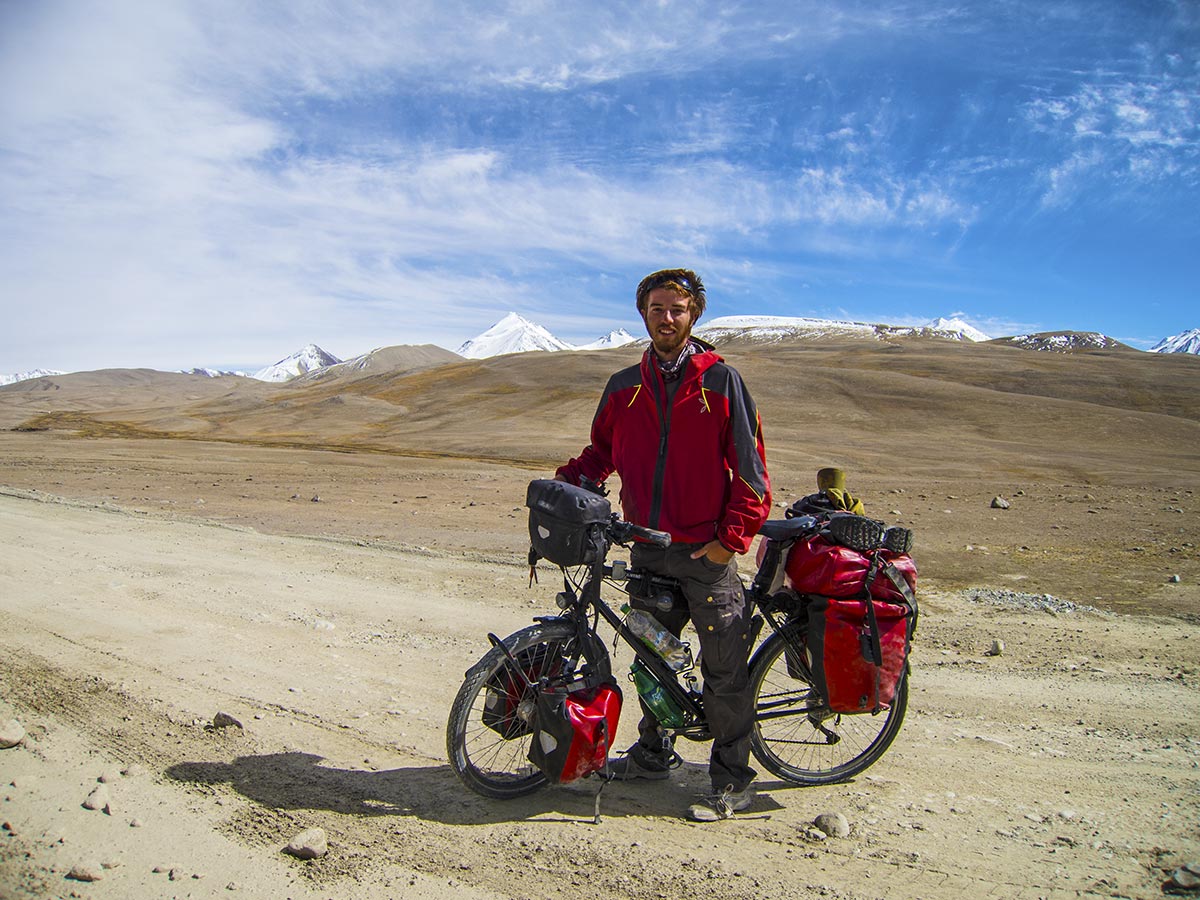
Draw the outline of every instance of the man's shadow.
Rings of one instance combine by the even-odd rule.
[[[406,767],[380,771],[345,769],[324,765],[319,755],[295,752],[236,757],[230,762],[182,762],[166,769],[166,777],[185,784],[228,785],[241,795],[268,808],[284,810],[327,810],[342,814],[365,816],[407,816],[453,825],[517,822],[535,818],[547,822],[547,814],[559,813],[564,821],[593,821],[597,793],[601,788],[600,811],[602,816],[678,815],[707,785],[707,766],[685,764],[667,781],[606,784],[597,776],[510,800],[491,800],[475,794],[462,784],[448,765]],[[765,798],[761,796],[756,806],[764,805]],[[768,800],[765,805],[779,808]]]

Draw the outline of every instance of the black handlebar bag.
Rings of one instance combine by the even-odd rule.
[[[529,531],[532,548],[538,556],[560,566],[569,567],[590,564],[597,561],[603,551],[605,529],[611,521],[611,505],[607,498],[562,481],[541,479],[532,481],[528,487],[526,504],[529,509]]]

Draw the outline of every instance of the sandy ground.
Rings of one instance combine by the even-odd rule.
[[[800,789],[763,776],[752,813],[714,826],[687,823],[680,814],[706,784],[703,745],[682,747],[688,763],[671,782],[606,787],[600,825],[592,824],[593,781],[503,803],[479,799],[459,785],[444,758],[445,717],[463,671],[487,649],[485,632],[509,633],[552,608],[553,577],[531,591],[521,565],[524,470],[496,465],[196,445],[177,453],[165,442],[61,442],[38,464],[9,436],[0,498],[0,720],[17,719],[28,734],[21,747],[0,751],[0,897],[123,898],[248,896],[305,898],[454,897],[548,898],[581,896],[778,898],[1155,897],[1175,867],[1200,858],[1200,621],[1194,616],[1195,576],[1163,588],[1162,564],[1195,565],[1175,530],[1195,532],[1191,493],[1175,489],[1162,497],[1162,558],[1146,576],[1141,596],[1166,598],[1127,614],[1120,603],[1057,612],[971,601],[971,585],[1020,590],[1041,582],[1034,556],[982,546],[995,579],[981,582],[975,569],[941,565],[925,578],[908,718],[892,750],[868,772],[843,786]],[[866,493],[869,508],[897,504],[928,529],[954,506],[986,509],[962,482],[925,497]],[[1059,531],[1093,529],[1096,541],[1117,540],[1091,526],[1122,500],[1116,489],[1059,509]],[[281,852],[295,833],[319,825],[329,835],[329,855],[306,863]],[[964,512],[953,538],[930,547],[935,559],[988,526],[995,513]],[[840,810],[852,825],[850,837],[817,841],[808,832],[814,817]],[[103,776],[109,812],[82,807]],[[77,864],[100,870],[99,882],[67,878]],[[636,717],[627,706],[621,740],[632,740]],[[218,711],[245,727],[211,728]],[[997,637],[1006,643],[1002,656],[984,655]]]

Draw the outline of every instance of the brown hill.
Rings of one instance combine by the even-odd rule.
[[[722,352],[743,374],[761,408],[775,499],[781,506],[813,490],[813,472],[822,465],[841,465],[873,515],[917,529],[923,570],[950,584],[1012,584],[1118,608],[1187,611],[1200,599],[1188,573],[1199,575],[1195,497],[1200,475],[1200,361],[1192,356],[1105,351],[1083,354],[1033,353],[1016,347],[907,337],[888,341],[753,345],[726,344]],[[122,372],[90,373],[0,389],[0,428],[37,429],[46,439],[5,437],[0,483],[128,503],[150,509],[202,502],[205,515],[273,530],[333,533],[508,555],[523,541],[520,506],[530,474],[546,475],[585,445],[592,415],[608,375],[640,357],[636,348],[589,352],[525,354],[441,365],[423,370],[273,386],[241,379]],[[344,498],[299,515],[292,500],[320,495]],[[989,506],[998,494],[1014,501],[1003,513]],[[77,447],[76,437],[120,439]]]
[[[1015,345],[1024,349],[1046,352],[1073,353],[1090,352],[1098,350],[1122,350],[1137,352],[1131,347],[1101,333],[1072,331],[1063,331],[1043,332],[998,338],[990,343]]]
[[[744,375],[760,406],[773,467],[805,471],[830,458],[858,471],[919,475],[988,471],[1011,476],[1142,478],[1149,472],[1168,478],[1198,469],[1195,447],[1200,445],[1200,360],[1190,356],[1100,351],[1087,354],[1033,354],[1015,347],[906,338],[873,344],[851,341],[820,344],[725,345],[721,351]],[[506,460],[542,466],[564,459],[585,444],[590,419],[606,379],[616,369],[640,358],[636,348],[582,353],[521,354],[400,371],[384,368],[381,359],[365,369],[271,386],[239,378],[210,378],[135,370],[113,370],[25,382],[0,390],[0,426],[215,440]]]
[[[327,384],[331,381],[344,381],[379,374],[397,374],[415,371],[461,360],[459,355],[435,345],[401,345],[378,348],[358,357],[330,366],[311,371],[290,382],[291,386],[303,386],[319,382]]]

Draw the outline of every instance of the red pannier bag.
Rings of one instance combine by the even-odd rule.
[[[567,692],[560,689],[544,689],[539,691],[535,700],[535,723],[528,758],[553,783],[569,783],[607,766],[611,742],[617,731],[622,701],[621,691],[615,682],[607,681],[596,686]]]
[[[916,617],[915,607],[875,600],[820,597],[813,597],[808,605],[808,625],[806,644],[815,684],[832,711],[842,713],[876,712],[890,705],[906,665],[910,640]]]
[[[917,574],[915,565],[908,554],[896,554],[883,549],[868,554],[831,542],[821,535],[817,534],[798,541],[789,550],[785,566],[788,585],[798,593],[834,598],[854,598],[863,591],[872,556],[877,553],[885,564],[890,564],[902,575],[910,590],[915,590]],[[874,578],[870,586],[871,597],[893,603],[905,602],[904,596],[890,578]]]

